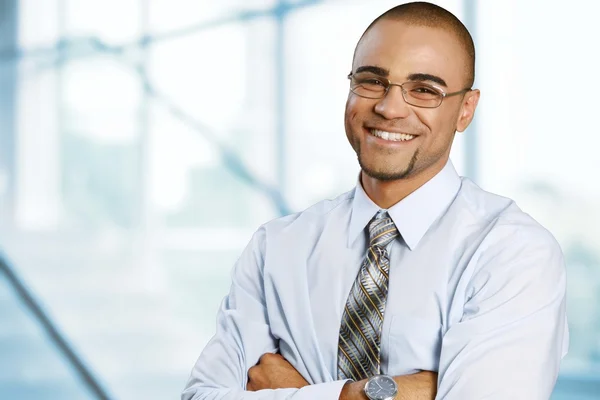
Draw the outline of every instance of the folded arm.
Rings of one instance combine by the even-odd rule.
[[[310,384],[304,379],[285,358],[277,354],[265,354],[257,365],[250,369],[249,376],[248,389],[255,390],[293,388],[305,388]],[[433,400],[436,394],[437,380],[437,373],[424,371],[416,374],[394,377],[400,390],[394,400]],[[367,379],[356,382],[348,381],[343,387],[339,396],[339,400],[368,400],[364,392]],[[323,399],[337,399],[337,397],[323,397]]]
[[[193,368],[191,375],[181,396],[181,400],[276,400],[291,399],[296,400],[337,399],[345,381],[337,381],[296,388],[267,389],[255,391],[248,390],[248,371],[259,362],[264,353],[276,353],[278,349],[278,341],[270,332],[265,304],[262,272],[266,247],[264,227],[257,231],[234,267],[230,292],[223,302],[217,316],[217,330],[215,335],[206,346]]]
[[[278,341],[271,333],[269,326],[265,303],[263,283],[263,268],[265,249],[264,228],[261,228],[254,236],[234,267],[230,292],[224,300],[218,313],[217,322],[217,332],[205,348],[196,363],[181,397],[182,400],[285,400],[344,399],[342,400],[367,399],[362,390],[367,381],[353,382],[342,380],[310,385],[290,363],[278,354]],[[431,400],[435,394],[436,374],[424,372],[423,373],[397,378],[401,391],[397,400]]]
[[[507,227],[497,229],[484,252],[479,254],[471,277],[467,277],[466,299],[455,299],[464,305],[461,320],[450,327],[443,337],[439,370],[438,399],[450,400],[467,399],[507,399],[548,400],[555,384],[561,359],[567,351],[568,339],[565,304],[566,274],[562,252],[553,237],[541,227],[521,227],[515,230]]]

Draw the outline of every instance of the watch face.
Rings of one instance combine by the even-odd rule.
[[[391,377],[384,375],[377,375],[369,379],[365,387],[365,394],[372,400],[386,400],[394,397],[397,393],[397,386],[395,382]]]

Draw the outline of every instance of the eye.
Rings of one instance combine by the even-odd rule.
[[[375,78],[370,78],[363,80],[362,84],[363,83],[369,85],[379,85],[384,86],[383,82]]]
[[[357,84],[368,88],[385,88],[386,85],[385,85],[383,81],[377,78],[373,77],[368,77],[370,78],[363,78],[357,79]]]
[[[426,101],[439,99],[440,96],[442,96],[441,92],[437,89],[429,85],[421,83],[415,82],[408,85],[407,83],[406,87],[409,96],[413,99]]]
[[[354,75],[353,78],[354,83],[358,85],[362,85],[374,87],[383,87],[387,86],[386,79],[374,74],[357,73],[359,74]]]
[[[438,91],[431,87],[427,86],[418,86],[414,88],[413,87],[412,92],[420,94],[433,95],[438,95],[439,93]]]

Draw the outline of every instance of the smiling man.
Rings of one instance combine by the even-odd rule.
[[[517,207],[512,200],[486,192],[456,173],[448,156],[456,132],[465,130],[472,120],[481,93],[473,88],[475,52],[469,32],[455,16],[436,5],[420,2],[401,5],[383,14],[369,26],[355,49],[344,123],[348,139],[362,168],[355,188],[333,200],[320,202],[307,210],[266,223],[256,233],[234,267],[232,287],[219,312],[216,334],[200,355],[181,399],[326,399],[509,399],[548,400],[557,378],[560,362],[569,347],[565,307],[565,267],[561,249],[550,233]]]

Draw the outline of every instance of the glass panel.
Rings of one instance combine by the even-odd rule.
[[[68,37],[77,38],[93,37],[110,44],[119,44],[132,41],[139,38],[142,20],[142,0],[104,0],[100,2],[93,0],[61,0],[64,10],[65,32]]]
[[[59,36],[59,0],[47,0],[41,2],[37,0],[14,0],[18,4],[19,26],[19,44],[22,48],[31,49],[47,48],[55,45]]]
[[[65,360],[58,352],[56,347],[36,322],[9,285],[3,270],[0,274],[0,355],[0,399],[30,399],[41,398],[51,400],[71,400],[90,399],[94,398],[87,390],[70,366],[66,365]]]
[[[600,83],[589,79],[575,101],[560,94],[559,84],[570,79],[565,73],[573,69],[573,59],[577,59],[577,73],[579,77],[592,76],[600,67],[600,60],[589,52],[589,42],[570,40],[554,29],[553,17],[568,21],[569,37],[577,37],[598,29],[592,16],[600,7],[584,1],[576,1],[565,8],[562,2],[548,2],[544,12],[549,18],[540,20],[535,17],[540,10],[532,4],[511,1],[499,3],[486,2],[480,9],[481,34],[479,41],[490,45],[481,47],[481,86],[486,87],[487,95],[483,93],[480,124],[487,128],[482,137],[482,184],[487,188],[513,198],[556,236],[564,251],[568,266],[568,311],[571,333],[570,350],[562,365],[564,374],[582,373],[600,376],[600,315],[594,305],[600,303],[600,238],[597,233],[600,219],[597,207],[600,191],[592,172],[600,169],[600,162],[596,154],[600,141],[597,135],[590,134],[590,127],[595,125],[593,106]],[[574,12],[579,7],[587,9],[586,13]],[[570,19],[570,13],[580,15],[577,19]],[[533,18],[537,29],[530,29]]]
[[[229,287],[231,267],[259,224],[351,189],[355,184],[359,167],[344,135],[343,116],[354,44],[369,22],[398,1],[339,0],[316,2],[264,0],[216,2],[209,0],[46,1],[20,0],[19,44],[24,50],[45,46],[47,51],[11,59],[19,69],[17,94],[3,97],[15,105],[16,139],[14,171],[0,173],[0,188],[16,198],[16,229],[0,220],[0,241],[15,259],[25,278],[90,364],[118,398],[171,399],[179,394],[198,354],[215,330],[215,311]],[[459,173],[466,174],[466,157],[477,156],[477,181],[486,189],[511,197],[555,234],[564,248],[569,268],[569,319],[571,326],[571,350],[565,361],[555,398],[584,399],[597,392],[600,371],[600,315],[594,306],[600,303],[600,265],[597,201],[600,190],[594,179],[600,164],[593,151],[599,146],[593,118],[599,83],[585,77],[600,69],[590,38],[598,28],[593,19],[599,6],[580,0],[565,9],[563,1],[544,2],[544,19],[539,19],[539,5],[514,1],[469,3],[477,4],[478,85],[483,92],[475,128],[457,136],[451,155]],[[28,366],[28,347],[50,359],[39,336],[14,346],[13,328],[20,332],[22,322],[0,323],[0,345],[16,349],[8,359]],[[565,102],[557,91],[560,82],[570,82],[573,69],[587,82],[577,101]],[[113,46],[138,42],[148,33],[146,48],[129,47],[122,53],[103,50],[97,43]],[[437,1],[464,18],[463,0]],[[20,377],[11,374],[11,380],[0,384],[0,396],[17,387]],[[467,155],[467,142],[477,130],[480,152]],[[40,363],[62,378],[70,376],[50,361]],[[71,42],[58,53],[53,47],[62,34]],[[14,187],[2,182],[2,176],[17,176]],[[14,306],[1,301],[0,314]],[[36,379],[42,375],[36,371],[23,373]],[[284,14],[282,3],[296,7]],[[22,313],[11,311],[6,320]]]
[[[191,28],[192,30],[204,27],[210,28],[216,23],[217,26],[224,22],[238,24],[237,18],[245,12],[257,12],[262,13],[267,11],[275,5],[278,0],[231,0],[220,2],[209,0],[149,0],[151,5],[150,14],[150,24],[153,33],[158,33],[174,31],[179,31],[183,28]]]
[[[481,184],[487,189],[510,197],[551,231],[558,239],[565,254],[568,272],[568,314],[570,330],[570,350],[562,364],[561,373],[554,399],[595,399],[600,391],[600,315],[595,305],[600,303],[600,241],[597,228],[600,224],[600,214],[597,209],[600,188],[592,171],[600,170],[600,162],[596,154],[600,141],[598,135],[590,134],[590,126],[596,126],[593,111],[600,85],[596,80],[585,79],[585,89],[576,96],[561,96],[559,86],[571,79],[570,72],[576,70],[578,77],[592,76],[600,67],[600,60],[589,51],[590,42],[578,39],[600,32],[593,16],[600,10],[599,4],[578,0],[566,7],[559,1],[545,3],[543,20],[538,18],[539,8],[534,5],[516,1],[496,2],[479,2],[479,40],[480,86],[485,88],[480,105],[481,147]],[[558,31],[555,25],[557,19],[566,24]]]

